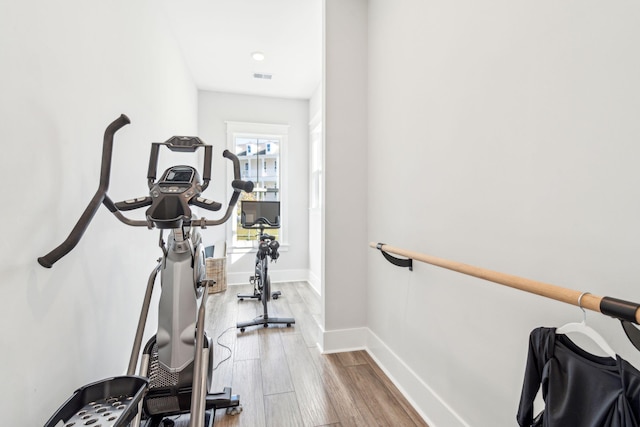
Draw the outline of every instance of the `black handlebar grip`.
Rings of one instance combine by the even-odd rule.
[[[253,192],[254,184],[252,181],[234,180],[233,180],[231,184],[234,189],[239,191],[243,191],[249,193]]]
[[[236,155],[230,152],[229,150],[225,149],[223,153],[223,157],[232,160],[233,164],[234,176],[234,180],[240,180],[240,164],[238,159]]]
[[[105,193],[98,190],[74,227],[63,243],[44,256],[38,258],[38,262],[44,267],[51,268],[53,264],[70,252],[77,244],[86,230],[91,220],[99,207],[103,202],[105,197]]]
[[[202,178],[204,182],[209,182],[211,178],[211,174],[212,158],[213,150],[211,146],[207,145],[205,148],[204,169]]]
[[[119,118],[113,121],[106,129],[104,134],[103,143],[102,161],[100,179],[100,186],[98,191],[104,191],[106,194],[109,184],[110,176],[114,134],[121,128],[130,123],[130,119],[126,115],[122,114]]]
[[[231,184],[234,190],[240,191],[244,191],[248,193],[252,192],[254,186],[253,182],[249,181],[245,181],[241,180],[240,173],[240,164],[238,159],[236,155],[232,153],[228,150],[223,151],[223,156],[228,159],[232,160],[233,164],[234,174],[234,178]]]
[[[109,183],[111,164],[113,141],[114,134],[122,127],[130,123],[129,119],[126,115],[122,114],[119,118],[113,121],[105,130],[103,142],[102,162],[99,187],[95,194],[71,232],[63,243],[44,256],[38,258],[38,262],[44,267],[51,268],[53,264],[70,252],[78,243],[96,212],[105,199]]]
[[[150,153],[150,157],[147,178],[150,183],[152,183],[155,181],[157,172],[157,166],[158,160],[160,143],[152,143],[152,147]],[[151,187],[151,184],[148,186]]]

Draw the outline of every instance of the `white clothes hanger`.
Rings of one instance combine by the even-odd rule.
[[[583,296],[590,293],[588,292],[583,292],[578,299],[578,304],[583,313],[583,322],[568,323],[556,329],[556,334],[567,334],[573,332],[580,333],[588,337],[610,357],[616,359],[616,352],[611,348],[604,338],[595,330],[590,327],[586,324],[586,312],[581,303]]]

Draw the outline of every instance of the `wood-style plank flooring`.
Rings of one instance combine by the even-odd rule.
[[[237,321],[250,320],[262,313],[262,303],[256,300],[238,301],[236,293],[251,293],[251,285],[231,286],[224,292],[210,295],[208,303],[208,333],[214,341],[214,365],[221,364],[214,370],[212,392],[221,391],[224,386],[231,386],[233,393],[239,395],[243,410],[239,415],[227,415],[224,410],[217,410],[214,427],[244,426],[249,427],[383,426],[387,427],[428,426],[365,351],[359,351],[322,355],[317,347],[319,333],[318,320],[321,313],[320,300],[316,293],[305,282],[273,283],[273,290],[283,291],[280,298],[269,302],[269,316],[294,317],[296,322],[291,328],[279,324],[268,328],[260,326],[249,327],[243,334],[235,326]]]

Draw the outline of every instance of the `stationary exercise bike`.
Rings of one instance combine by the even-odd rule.
[[[237,298],[241,301],[246,298],[262,300],[263,308],[263,315],[249,321],[238,322],[237,327],[243,333],[248,326],[262,325],[264,327],[274,324],[284,324],[289,327],[296,322],[293,318],[282,318],[270,317],[268,313],[268,303],[271,298],[276,299],[281,295],[280,291],[271,292],[271,283],[268,271],[270,260],[275,261],[279,258],[279,243],[274,236],[264,233],[264,229],[276,229],[280,227],[280,206],[278,201],[242,201],[241,208],[241,226],[246,229],[259,229],[258,242],[258,248],[256,253],[254,275],[250,277],[250,282],[253,286],[253,294],[238,294]]]
[[[131,121],[123,114],[108,126],[104,135],[100,184],[96,193],[66,240],[52,251],[37,260],[43,266],[49,268],[76,246],[100,205],[105,205],[123,224],[159,229],[162,255],[149,278],[126,375],[107,379],[79,388],[46,423],[45,427],[92,425],[97,426],[147,426],[172,425],[178,420],[188,421],[190,427],[212,426],[217,408],[233,414],[241,410],[238,395],[232,395],[229,387],[218,393],[210,393],[213,354],[212,341],[205,331],[205,312],[210,280],[206,280],[205,249],[198,229],[222,224],[230,218],[241,192],[253,191],[253,183],[240,180],[239,160],[226,149],[222,156],[232,161],[234,170],[233,192],[223,217],[215,220],[199,219],[191,210],[192,205],[210,211],[221,210],[221,204],[200,196],[208,186],[211,177],[212,147],[203,143],[199,138],[175,136],[163,143],[152,143],[147,178],[150,195],[114,203],[107,194],[109,181],[114,133]],[[204,168],[202,178],[195,167],[181,165],[169,167],[156,182],[158,156],[161,146],[174,152],[195,153],[204,149]],[[139,375],[134,375],[139,357],[152,291],[159,271],[162,288],[159,305],[157,333],[147,343],[142,353]],[[145,220],[135,220],[125,217],[122,212],[148,207]],[[168,241],[164,240],[164,231],[168,229]],[[173,418],[165,424],[163,420],[169,416]]]

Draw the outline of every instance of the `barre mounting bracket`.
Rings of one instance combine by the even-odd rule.
[[[630,342],[640,351],[640,330],[633,325],[636,321],[636,311],[640,308],[640,304],[605,296],[601,299],[600,306],[600,311],[604,314],[620,320],[622,327]]]
[[[378,243],[376,247],[381,252],[385,259],[396,266],[409,268],[410,271],[413,271],[413,259],[410,258],[404,259],[397,258],[382,250],[383,243]]]

